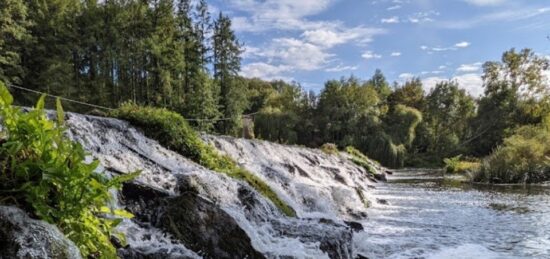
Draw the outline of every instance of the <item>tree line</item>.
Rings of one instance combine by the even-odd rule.
[[[420,78],[414,78],[402,83],[389,83],[378,69],[370,79],[363,80],[353,76],[327,81],[321,93],[307,92],[296,82],[267,81],[239,76],[243,46],[233,31],[230,18],[220,12],[213,18],[205,1],[173,0],[5,0],[0,2],[0,80],[6,82],[84,102],[115,108],[128,101],[141,105],[164,107],[191,119],[190,123],[198,130],[231,135],[241,135],[243,114],[255,113],[253,130],[256,137],[282,143],[319,147],[325,143],[333,143],[340,147],[353,146],[390,167],[440,165],[444,158],[461,154],[474,157],[486,156],[521,126],[539,124],[549,111],[548,85],[543,72],[548,69],[548,59],[537,56],[530,49],[505,51],[500,61],[488,62],[483,66],[484,96],[473,98],[454,81],[439,82],[432,90],[425,91]],[[24,104],[37,97],[15,90],[15,99]],[[65,108],[83,113],[89,108],[67,103]]]
[[[116,108],[123,102],[130,101],[144,105],[165,107],[180,113],[187,117],[202,119],[194,123],[201,130],[215,130],[231,135],[238,128],[240,115],[245,107],[245,83],[237,76],[240,69],[242,46],[231,27],[231,20],[221,12],[213,18],[205,0],[198,1],[195,5],[191,0],[53,0],[49,1],[27,0],[5,0],[0,5],[0,80],[56,95],[94,104]],[[36,96],[23,95],[18,92],[18,100],[34,100]],[[84,107],[79,106],[67,107],[73,110],[82,111]],[[215,118],[231,118],[215,124]]]
[[[318,95],[303,91],[299,84],[290,84],[280,81],[270,82],[254,79],[248,81],[251,106],[249,112],[260,111],[255,120],[255,133],[257,137],[278,142],[318,147],[325,143],[333,143],[340,147],[353,146],[389,167],[418,166],[440,166],[445,158],[460,155],[473,158],[487,156],[508,137],[514,134],[515,130],[526,125],[538,125],[550,113],[549,88],[544,72],[549,68],[548,60],[534,54],[529,48],[518,51],[512,49],[504,53],[501,60],[486,62],[483,67],[483,79],[484,95],[474,98],[454,81],[441,81],[431,90],[425,91],[421,79],[414,78],[402,83],[389,84],[381,71],[377,70],[369,80],[363,80],[352,76],[326,82],[323,90]]]

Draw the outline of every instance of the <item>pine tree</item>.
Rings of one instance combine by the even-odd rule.
[[[223,116],[228,119],[220,123],[220,131],[226,134],[235,134],[240,124],[241,116],[247,105],[246,100],[246,86],[245,82],[237,77],[240,70],[241,60],[240,55],[242,52],[242,46],[238,41],[234,32],[231,27],[231,22],[230,18],[220,13],[218,18],[214,24],[213,47],[213,56],[214,78],[220,87],[220,106]]]

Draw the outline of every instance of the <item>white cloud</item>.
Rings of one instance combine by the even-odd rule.
[[[415,75],[411,73],[403,73],[398,76],[400,78],[398,79],[406,80],[411,79],[415,77]]]
[[[482,65],[482,63],[480,62],[475,62],[477,63],[469,64],[464,64],[460,65],[457,69],[457,72],[476,72],[480,70]]]
[[[398,23],[400,22],[399,17],[395,16],[387,18],[385,18],[381,19],[381,23],[394,24]]]
[[[329,53],[320,46],[294,38],[277,38],[279,39],[274,39],[272,43],[266,50],[259,54],[260,56],[268,59],[291,67],[296,69],[309,71],[319,69],[329,62],[329,59],[335,55]]]
[[[356,70],[359,68],[356,66],[345,66],[341,64],[334,67],[325,69],[326,72],[339,72],[352,70]]]
[[[401,8],[401,5],[394,5],[387,8],[388,11],[396,10]]]
[[[453,46],[445,47],[439,47],[441,46],[435,47],[429,47],[425,45],[420,46],[420,49],[427,51],[428,51],[429,54],[432,54],[434,52],[455,51],[458,50],[460,48],[465,48],[471,45],[470,44],[470,43],[465,41],[454,44]]]
[[[426,91],[429,91],[434,88],[437,83],[444,81],[452,80],[457,82],[460,88],[465,89],[471,96],[478,97],[483,94],[483,81],[480,74],[471,73],[467,74],[451,77],[453,78],[446,78],[437,76],[425,78],[422,80],[423,86]]]
[[[474,97],[478,97],[483,94],[484,91],[483,86],[483,81],[480,74],[470,73],[471,74],[466,74],[453,77],[454,78],[452,79],[457,81],[460,87],[464,89]]]
[[[382,58],[382,55],[377,54],[371,51],[367,51],[362,54],[362,56],[363,58],[368,60],[371,59],[378,59]]]
[[[255,77],[260,78],[267,80],[281,79],[285,80],[290,81],[288,77],[281,76],[281,73],[287,72],[290,68],[286,66],[282,65],[276,66],[261,62],[257,62],[255,63],[251,63],[246,65],[242,67],[240,74],[243,76],[253,78]]]
[[[408,21],[411,23],[424,23],[431,22],[435,21],[434,16],[439,16],[440,14],[439,12],[435,11],[428,11],[426,12],[418,12],[408,16]]]
[[[308,42],[328,48],[338,45],[346,43],[352,41],[359,43],[367,43],[372,41],[374,36],[380,34],[384,33],[385,31],[381,29],[372,28],[360,27],[348,28],[321,28],[312,30],[308,30],[303,33],[302,36]]]
[[[475,27],[481,25],[488,25],[492,23],[499,22],[510,22],[530,19],[542,15],[546,14],[550,12],[550,8],[534,8],[528,7],[528,8],[500,11],[467,18],[461,20],[457,20],[439,21],[435,26],[448,29],[466,29]]]
[[[468,3],[473,5],[482,6],[493,6],[502,4],[506,2],[506,0],[464,0]]]
[[[402,53],[400,52],[392,52],[390,56],[394,57],[398,57],[402,55]]]
[[[460,48],[465,48],[470,46],[471,44],[470,42],[464,41],[462,42],[458,42],[460,43],[455,44],[455,47]]]

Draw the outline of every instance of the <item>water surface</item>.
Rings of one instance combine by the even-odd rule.
[[[381,201],[371,207],[369,214],[369,220],[365,222],[367,232],[355,237],[356,245],[370,258],[550,258],[550,188],[542,186],[497,186],[462,184],[449,180],[445,180],[441,171],[416,170],[401,170],[389,177],[388,183],[379,185],[372,193]]]

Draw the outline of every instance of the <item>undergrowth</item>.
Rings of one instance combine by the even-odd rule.
[[[483,159],[480,169],[474,180],[478,181],[494,183],[536,183],[550,180],[550,117],[547,117],[542,125],[532,126],[534,125],[526,126],[517,129],[513,135],[505,139],[502,145],[495,149],[493,153],[487,157]]]
[[[264,181],[250,172],[240,167],[228,156],[219,154],[212,146],[205,143],[199,136],[189,125],[181,115],[166,109],[149,107],[144,107],[131,103],[125,103],[110,115],[128,121],[133,125],[142,129],[145,135],[158,141],[166,147],[179,153],[184,156],[209,169],[218,172],[223,173],[233,178],[245,181],[263,195],[274,203],[285,215],[294,217],[296,215],[295,211],[283,201],[278,196]]]
[[[110,179],[96,171],[99,164],[97,160],[90,163],[86,161],[86,153],[81,145],[68,139],[64,133],[64,114],[59,100],[57,100],[57,121],[48,120],[44,110],[44,95],[40,98],[34,109],[23,111],[19,107],[12,106],[13,98],[4,85],[0,81],[0,115],[2,128],[0,134],[0,203],[19,206],[38,218],[58,226],[63,233],[78,246],[83,257],[94,258],[116,258],[116,250],[110,240],[112,234],[123,241],[125,237],[120,233],[115,232],[115,227],[125,218],[131,218],[132,214],[124,210],[115,210],[107,207],[112,198],[109,188],[121,188],[122,183],[135,177],[137,173],[114,177]]]
[[[457,173],[476,172],[479,170],[480,166],[481,165],[479,161],[473,161],[463,160],[461,155],[450,158],[445,158],[444,161],[445,165],[445,169],[447,173]]]
[[[362,152],[351,146],[347,146],[345,150],[351,157],[351,161],[357,165],[364,168],[367,172],[373,176],[375,176],[377,173],[376,169],[373,167],[369,161],[372,161],[365,155]]]

